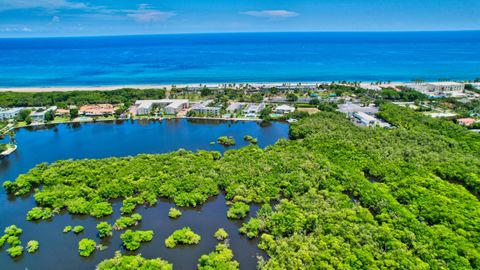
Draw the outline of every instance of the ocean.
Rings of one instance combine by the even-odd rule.
[[[261,33],[193,34],[136,36],[56,38],[12,38],[0,39],[0,87],[91,86],[157,84],[182,84],[236,82],[298,82],[321,81],[409,81],[416,79],[435,81],[439,79],[468,80],[480,77],[480,31],[463,31],[459,32],[393,32],[363,33]]]

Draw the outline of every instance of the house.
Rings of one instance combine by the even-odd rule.
[[[377,126],[387,128],[391,127],[391,125],[390,124],[380,120],[375,117],[375,116],[367,114],[368,113],[362,112],[354,112],[351,114],[361,125],[368,126]]]
[[[188,108],[188,100],[184,100],[180,99],[178,100],[172,100],[172,102],[167,105],[164,110],[166,114],[176,114],[183,109]]]
[[[116,109],[117,109],[114,105],[110,104],[98,104],[94,105],[89,105],[81,106],[79,110],[79,113],[83,115],[90,116],[92,116],[113,115],[114,114]]]
[[[251,117],[252,117],[252,115],[258,116],[257,115],[265,108],[265,104],[263,103],[259,103],[261,104],[248,104],[246,108],[243,110],[243,114],[248,115]]]
[[[476,122],[476,120],[472,118],[459,118],[461,119],[457,119],[457,123],[464,126],[470,126]]]
[[[60,109],[62,108],[58,109],[55,111],[55,115],[58,116],[65,116],[70,114],[70,110],[68,109]]]
[[[30,118],[31,116],[33,122],[44,122],[45,120],[45,114],[50,111],[56,112],[57,108],[56,106],[52,106],[43,111],[39,112],[35,112],[31,114],[30,113]]]
[[[232,114],[235,113],[240,112],[243,108],[246,105],[243,103],[235,102],[231,104],[226,108],[226,110],[227,112]]]
[[[463,83],[451,82],[431,82],[429,83],[418,83],[407,85],[409,87],[415,90],[427,95],[431,97],[456,97],[465,95],[463,94],[465,86]]]
[[[8,109],[0,109],[0,120],[3,120],[15,118],[24,108],[12,108]]]
[[[275,108],[275,113],[280,114],[284,114],[293,113],[295,110],[295,108],[291,106],[287,105],[280,105]]]

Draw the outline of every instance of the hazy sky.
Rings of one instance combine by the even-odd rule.
[[[480,0],[296,0],[112,0],[0,0],[0,37],[21,36],[69,36],[180,33],[231,32],[294,31],[408,31],[431,30],[480,30]]]

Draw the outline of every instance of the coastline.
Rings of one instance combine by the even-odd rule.
[[[280,86],[284,84],[295,86],[299,84],[309,85],[314,84],[320,84],[331,83],[331,81],[303,81],[301,82],[230,82],[208,83],[171,84],[143,84],[121,85],[110,85],[88,86],[55,86],[23,87],[0,87],[0,92],[23,92],[27,93],[32,92],[57,92],[80,91],[111,91],[126,88],[130,88],[143,90],[148,89],[162,89],[171,90],[175,86],[176,88],[197,87],[201,85],[210,86],[210,87],[225,84],[233,84],[237,85],[243,84],[247,84],[258,87],[260,86],[271,87]],[[381,84],[386,87],[401,84],[408,83],[410,82],[391,82],[388,84]],[[360,82],[366,84],[376,82],[368,82]]]

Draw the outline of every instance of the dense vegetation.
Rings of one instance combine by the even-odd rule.
[[[234,270],[239,269],[239,263],[233,259],[233,253],[231,249],[229,249],[227,245],[223,244],[217,244],[215,251],[207,255],[202,255],[199,260],[198,269],[201,270],[213,270],[217,269],[228,270]]]
[[[250,210],[250,206],[249,205],[242,202],[235,202],[229,209],[227,212],[227,217],[233,219],[240,219],[246,217],[246,216]]]
[[[33,253],[37,251],[39,248],[39,242],[35,240],[30,240],[27,244],[27,250],[29,253]]]
[[[188,244],[190,245],[199,243],[201,239],[201,237],[193,232],[190,228],[187,227],[174,231],[165,241],[165,246],[168,248],[172,248],[176,247],[177,244]]]
[[[236,143],[233,137],[223,136],[222,136],[217,139],[217,143],[222,145],[225,146],[231,146],[236,144]]]
[[[260,268],[270,269],[480,269],[480,204],[477,197],[480,191],[480,135],[446,120],[433,119],[407,109],[384,103],[379,116],[395,126],[391,129],[358,127],[352,124],[341,113],[323,112],[304,118],[291,126],[290,141],[282,140],[264,149],[252,145],[236,150],[226,151],[224,157],[215,152],[201,151],[194,153],[182,150],[168,154],[94,160],[59,161],[50,165],[41,164],[13,182],[5,182],[5,188],[9,193],[23,195],[42,185],[34,196],[40,207],[75,211],[72,205],[92,207],[97,204],[109,204],[111,199],[141,198],[144,202],[160,197],[171,198],[180,206],[196,206],[223,190],[233,203],[262,203],[262,208],[240,230],[248,236],[261,238],[260,247],[267,252],[269,260],[260,261]]]
[[[121,230],[126,228],[129,227],[138,225],[138,223],[142,220],[142,216],[140,214],[136,213],[134,214],[133,214],[129,217],[123,216],[116,220],[113,227],[116,230]]]
[[[172,265],[165,261],[158,258],[156,259],[145,259],[139,255],[135,256],[122,256],[120,252],[117,251],[114,258],[108,259],[103,261],[98,265],[96,269],[101,270],[112,270],[135,269],[162,270],[173,270]]]
[[[114,104],[127,103],[132,103],[137,100],[144,99],[161,99],[165,97],[165,91],[160,89],[138,90],[140,89],[118,89],[120,90],[106,91],[81,91],[59,92],[38,92],[34,93],[20,92],[0,92],[0,107],[28,107],[49,106],[56,105],[60,107],[65,107],[69,105],[101,104],[108,103]]]

